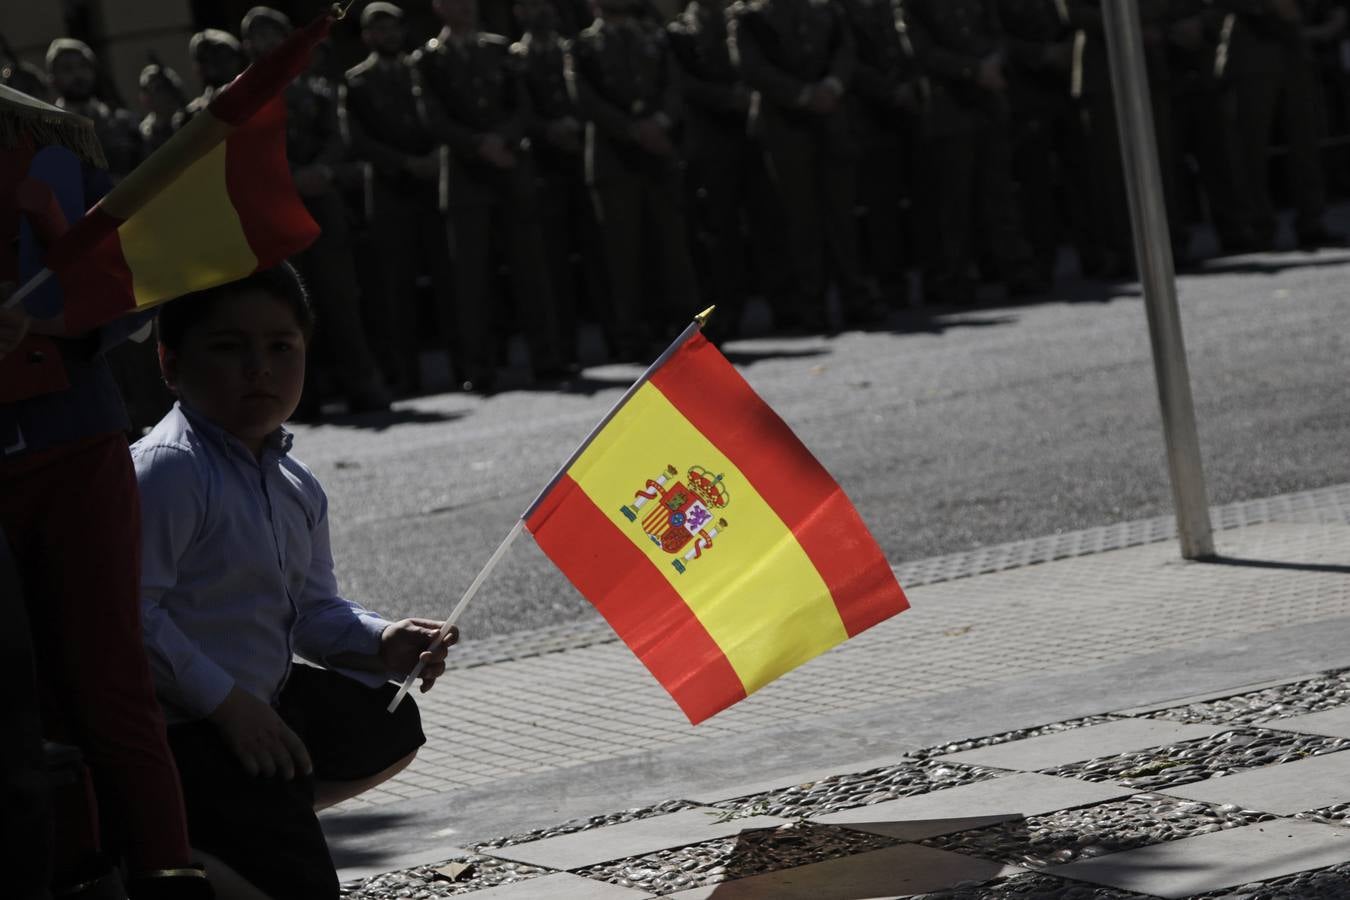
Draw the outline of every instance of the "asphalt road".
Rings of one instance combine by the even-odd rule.
[[[930,317],[904,316],[888,331],[819,338],[746,340],[726,345],[727,355],[840,482],[893,562],[1172,512],[1143,302],[1136,288],[1078,284],[1072,301],[980,309]],[[393,415],[297,428],[296,454],[313,468],[328,489],[335,556],[345,594],[389,615],[444,615],[540,487],[640,370],[634,366],[593,368],[568,392],[516,391],[484,399],[455,394],[402,403]],[[1179,293],[1211,503],[1218,504],[1350,481],[1350,391],[1347,386],[1350,321],[1350,252],[1229,259],[1216,271],[1181,278]],[[461,624],[469,637],[562,623],[596,615],[525,535],[490,579]]]

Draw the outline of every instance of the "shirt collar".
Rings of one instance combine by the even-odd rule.
[[[180,400],[174,405],[189,421],[195,431],[206,436],[227,450],[241,453],[250,459],[254,459],[252,452],[236,437],[232,435],[191,406]],[[275,431],[268,435],[264,444],[264,457],[274,453],[278,458],[285,457],[291,450],[293,443],[293,434],[283,427],[278,427]]]

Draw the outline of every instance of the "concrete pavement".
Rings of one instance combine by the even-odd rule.
[[[351,896],[616,897],[888,897],[970,889],[941,897],[1060,896],[1081,888],[1098,897],[1198,896],[1256,882],[1274,884],[1316,870],[1320,883],[1350,892],[1335,866],[1350,862],[1350,831],[1337,825],[1350,756],[1350,682],[1333,673],[1350,665],[1350,488],[1349,484],[1216,508],[1218,561],[1182,562],[1167,518],[1125,523],[906,564],[897,570],[914,608],[853,639],[695,729],[604,625],[584,624],[466,642],[438,690],[420,699],[429,743],[407,773],[323,817],[338,864],[347,880],[398,870],[353,887]],[[454,858],[474,865],[468,876],[452,882],[427,866]],[[1292,784],[1314,785],[1293,800]]]

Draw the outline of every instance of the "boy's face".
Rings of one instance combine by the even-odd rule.
[[[236,437],[257,453],[267,437],[292,415],[299,402],[304,381],[305,341],[294,315],[285,302],[256,287],[217,301],[209,317],[187,329],[176,352],[161,346],[161,366],[168,385],[188,404]]]

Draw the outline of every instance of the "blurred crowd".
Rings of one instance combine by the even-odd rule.
[[[414,33],[398,4],[358,1],[352,10],[369,57],[341,74],[324,55],[288,89],[288,152],[296,186],[323,234],[296,262],[312,288],[320,322],[303,415],[316,416],[323,400],[342,399],[352,411],[377,410],[424,387],[426,351],[448,351],[456,385],[492,392],[514,334],[538,383],[561,381],[577,370],[579,323],[599,325],[610,360],[645,360],[703,306],[717,304],[713,336],[734,337],[748,298],[763,297],[778,331],[805,333],[882,324],[896,308],[970,306],[982,284],[1001,284],[1010,298],[1050,295],[1067,246],[1083,278],[1130,279],[1134,262],[1100,0],[694,0],[668,22],[645,0],[520,0],[485,17],[474,0],[433,0],[443,27],[434,35]],[[1175,258],[1190,263],[1193,230],[1211,225],[1224,255],[1278,249],[1276,207],[1292,207],[1294,245],[1305,250],[1342,242],[1323,221],[1328,192],[1341,189],[1350,169],[1341,142],[1327,139],[1350,119],[1350,8],[1344,0],[1139,0],[1158,145]],[[157,62],[141,71],[138,113],[112,106],[98,93],[94,52],[78,39],[53,40],[44,67],[9,65],[6,82],[94,119],[115,177],[126,174],[254,59],[283,41],[294,24],[279,10],[257,6],[232,33],[211,28],[191,36],[192,80]],[[168,404],[146,345],[126,350],[116,364],[137,422],[153,423]]]

